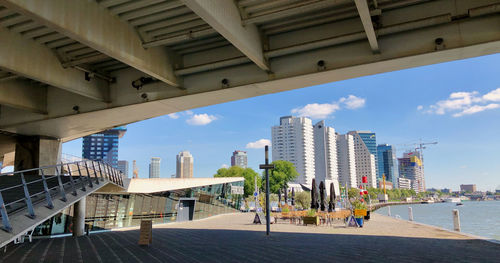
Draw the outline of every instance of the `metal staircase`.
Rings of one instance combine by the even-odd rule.
[[[20,171],[5,173],[0,174],[0,212],[1,218],[0,247],[4,246],[33,229],[37,226],[69,206],[106,185],[112,184],[123,187],[123,176],[120,171],[103,162],[87,160],[78,161]]]

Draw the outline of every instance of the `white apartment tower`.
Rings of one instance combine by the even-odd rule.
[[[360,136],[358,132],[354,131],[347,133],[353,136],[354,141],[355,159],[356,165],[357,185],[361,185],[363,176],[366,176],[368,180],[368,186],[375,188],[377,187],[377,182],[376,178],[377,174],[375,156],[371,154],[368,148]]]
[[[342,186],[346,186],[349,188],[353,187],[357,187],[356,163],[355,160],[355,153],[353,136],[347,134],[342,135],[337,135],[337,149],[338,171],[339,182]]]
[[[187,151],[182,151],[177,155],[176,162],[176,178],[192,178],[193,176],[193,164],[194,160],[192,155]]]
[[[315,167],[314,146],[313,129],[312,122],[309,118],[301,117],[286,116],[280,118],[280,125],[272,127],[272,161],[283,160],[288,161],[293,163],[299,175],[295,182],[310,186],[315,175]]]
[[[337,161],[337,145],[336,136],[334,128],[325,126],[325,121],[320,121],[313,126],[315,153],[315,176],[316,182],[324,181],[328,193],[330,188],[330,185],[333,181],[335,188],[335,192],[339,194],[338,170]]]

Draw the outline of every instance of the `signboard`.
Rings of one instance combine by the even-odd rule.
[[[150,220],[143,220],[141,221],[140,230],[140,235],[138,244],[141,245],[150,245],[152,242],[152,221]]]
[[[244,194],[244,187],[242,186],[231,186],[231,194]]]
[[[266,223],[266,218],[265,214],[261,212],[257,212],[254,218],[254,222],[252,223],[257,224],[262,224]]]
[[[256,197],[258,196],[258,192],[254,192],[253,196]]]
[[[355,209],[354,211],[354,215],[357,216],[366,216],[367,214],[367,210],[365,209]]]

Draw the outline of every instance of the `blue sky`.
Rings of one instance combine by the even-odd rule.
[[[194,155],[194,177],[211,177],[221,166],[230,164],[231,152],[237,149],[248,151],[249,166],[257,170],[258,164],[263,162],[264,149],[247,148],[247,144],[271,137],[271,126],[277,125],[281,116],[290,115],[306,115],[314,117],[313,122],[323,119],[340,134],[352,130],[371,130],[377,133],[377,143],[388,143],[396,146],[399,156],[420,139],[424,141],[439,141],[437,145],[430,146],[424,151],[426,187],[447,187],[458,190],[460,184],[475,183],[480,190],[494,190],[500,183],[500,54],[492,55],[375,75],[337,82],[201,108],[168,116],[164,116],[128,125],[128,131],[120,141],[119,159],[137,160],[140,177],[148,177],[148,165],[151,157],[161,157],[161,177],[168,177],[175,172],[175,156],[179,151],[188,150]],[[63,144],[63,152],[81,156],[81,139]]]

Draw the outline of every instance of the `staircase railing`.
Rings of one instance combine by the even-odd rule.
[[[17,212],[26,208],[28,217],[33,219],[37,216],[33,205],[38,203],[45,202],[47,208],[53,209],[53,199],[59,197],[61,201],[66,202],[67,200],[66,196],[67,192],[77,197],[77,186],[81,191],[86,191],[87,187],[91,188],[105,181],[111,182],[119,186],[123,186],[123,176],[121,172],[107,163],[100,161],[86,160],[78,161],[13,172],[0,173],[0,213],[2,220],[2,224],[1,229],[7,232],[12,232],[12,227],[8,215]]]

